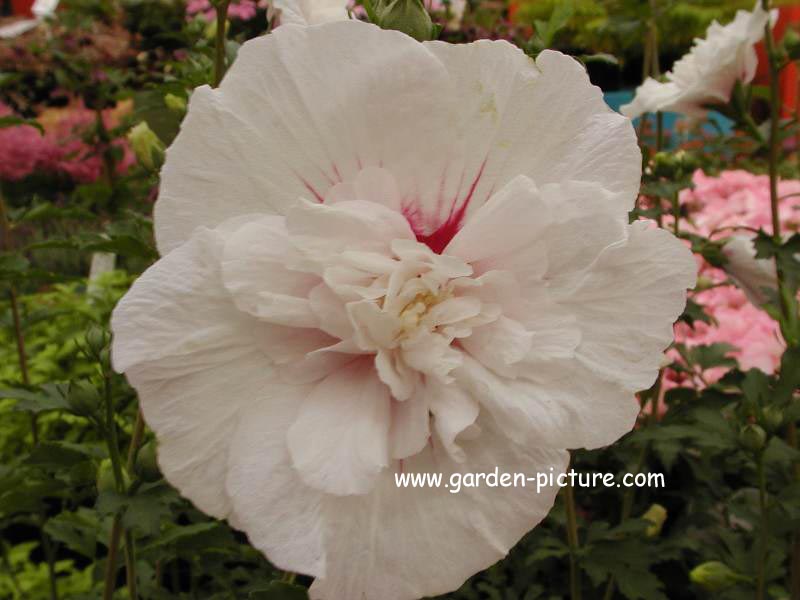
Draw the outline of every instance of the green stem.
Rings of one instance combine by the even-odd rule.
[[[673,196],[671,200],[673,212],[674,221],[673,226],[673,232],[676,237],[680,234],[680,208],[679,197],[678,192],[674,192]]]
[[[25,341],[16,287],[10,283],[9,288],[9,297],[20,372],[22,381],[25,386],[30,386],[31,382],[29,373]],[[49,537],[44,530],[45,515],[43,511],[40,516],[40,531],[42,546],[46,559],[48,568],[49,586],[51,600],[58,600],[54,553]],[[0,230],[2,234],[2,249],[7,252],[13,250],[12,237],[12,229],[3,194],[0,188]],[[30,412],[30,423],[33,447],[37,446],[39,442],[38,422],[36,413]]]
[[[294,572],[286,571],[282,573],[281,581],[283,582],[290,583],[294,583],[296,578],[296,574]]]
[[[114,591],[116,586],[116,565],[119,542],[122,532],[121,519],[121,515],[116,515],[113,521],[108,548],[108,554],[106,566],[103,596],[103,600],[112,600]]]
[[[647,423],[652,426],[656,425],[658,421],[658,415],[660,402],[664,369],[663,368],[659,371],[657,379],[652,389],[651,408],[651,413]],[[626,489],[623,499],[620,519],[620,523],[625,522],[629,517],[632,511],[635,491],[635,488],[631,487]],[[638,473],[642,471],[647,457],[648,449],[648,444],[644,444],[641,449],[633,472]],[[603,600],[611,600],[615,587],[615,581],[613,576],[609,576],[608,578],[605,592],[603,596]]]
[[[131,600],[137,600],[138,596],[137,588],[135,558],[136,554],[135,549],[135,539],[131,530],[125,530],[125,546],[126,576],[129,593]],[[136,418],[128,451],[126,467],[129,473],[133,471],[134,466],[137,453],[141,443],[144,431],[144,421],[141,409],[138,409]]]
[[[9,288],[9,296],[19,367],[22,381],[25,386],[30,386],[30,378],[23,330],[16,287],[10,283]],[[9,252],[13,250],[12,239],[12,229],[1,188],[0,191],[0,230],[2,234],[2,243],[0,247],[4,251]],[[30,415],[32,439],[34,446],[38,444],[38,431],[37,416],[33,411]]]
[[[770,127],[768,160],[769,168],[770,201],[773,238],[776,244],[782,244],[779,208],[778,179],[778,171],[780,151],[779,126],[780,122],[780,101],[779,78],[780,64],[779,66],[771,24],[769,21],[765,26],[764,44],[768,60],[770,79],[769,83],[770,101]],[[786,292],[784,272],[776,255],[776,266],[778,289],[783,317],[787,323],[793,323],[796,318]],[[762,4],[768,12],[770,4],[769,0],[762,0]],[[797,344],[796,338],[785,341],[790,345]]]
[[[141,409],[138,409],[136,418],[128,451],[126,467],[129,472],[133,470],[137,454],[143,438],[144,430],[144,421]]]
[[[226,50],[225,46],[226,38],[226,26],[227,14],[230,0],[220,0],[215,4],[216,16],[215,56],[213,86],[215,88],[219,86],[225,73],[226,67]]]
[[[656,114],[656,152],[660,152],[663,148],[664,137],[663,114],[660,110]]]
[[[765,24],[765,46],[768,58],[770,77],[769,85],[770,95],[770,125],[769,148],[769,174],[771,209],[771,213],[773,233],[776,242],[780,242],[780,226],[778,184],[779,136],[780,106],[780,97],[778,73],[778,67],[775,54],[775,44],[770,23]],[[765,9],[769,10],[769,0],[764,0]]]
[[[759,495],[759,505],[761,521],[758,542],[758,557],[756,583],[756,600],[765,600],[765,589],[766,585],[765,576],[767,544],[767,515],[766,486],[763,465],[763,456],[757,457],[757,471]]]
[[[570,571],[570,596],[571,600],[580,600],[581,596],[580,573],[578,562],[579,542],[575,499],[573,487],[569,484],[564,487],[566,515],[567,521],[567,537],[569,549]]]
[[[111,373],[104,372],[104,384],[106,411],[106,440],[113,469],[118,493],[127,493],[119,449],[117,430],[114,418],[114,412],[111,379]],[[103,600],[108,600],[112,598],[116,582],[116,566],[119,542],[123,534],[121,515],[117,514],[114,518],[108,549]],[[135,562],[135,540],[130,530],[124,531],[125,549],[126,579],[130,597],[134,600],[138,597]],[[144,432],[144,422],[141,410],[138,410],[127,455],[126,471],[130,473],[133,469],[135,460]]]
[[[131,530],[127,529],[124,536],[125,540],[126,578],[130,600],[138,600],[138,594],[136,577],[135,556],[135,541]]]
[[[125,493],[124,478],[120,453],[118,435],[115,418],[115,414],[112,389],[111,373],[104,372],[104,398],[106,414],[105,419],[105,436],[118,493]]]
[[[116,166],[111,145],[111,135],[105,125],[102,108],[98,107],[95,112],[97,137],[98,143],[96,151],[101,155],[103,168],[102,175],[103,180],[111,186],[113,182]]]

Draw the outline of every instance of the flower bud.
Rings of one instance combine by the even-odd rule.
[[[679,179],[690,174],[697,168],[698,164],[697,160],[694,155],[684,150],[680,150],[673,153],[663,151],[656,153],[653,157],[651,165],[651,171],[654,176],[672,179]]]
[[[216,18],[214,18],[206,24],[204,28],[204,36],[209,40],[215,40],[217,33],[217,22]],[[227,38],[228,33],[230,26],[230,21],[226,19],[225,24],[225,37]]]
[[[101,352],[99,356],[99,360],[105,372],[111,369],[111,352],[110,347],[105,347]]]
[[[744,581],[748,581],[748,578],[735,572],[722,562],[716,561],[711,561],[702,564],[694,568],[689,575],[692,582],[699,585],[705,589],[712,592],[721,591],[731,586]]]
[[[96,325],[92,325],[87,332],[85,337],[86,347],[91,357],[97,359],[99,358],[103,350],[106,349],[110,340],[110,333],[105,329]]]
[[[782,39],[782,44],[788,58],[792,60],[800,59],[800,35],[794,28],[787,28]]]
[[[145,168],[149,170],[158,170],[164,160],[164,145],[155,133],[151,130],[146,122],[142,121],[130,130],[127,137],[139,163]]]
[[[421,42],[435,39],[436,29],[421,0],[390,0],[380,4],[377,8],[377,23],[381,28],[400,31]]]
[[[134,469],[135,474],[142,480],[146,482],[152,482],[157,481],[162,477],[157,463],[156,446],[155,440],[150,440],[141,447],[137,454]]]
[[[118,492],[116,479],[114,472],[112,461],[108,458],[102,460],[98,468],[96,482],[97,488],[99,493],[108,492]],[[130,485],[130,478],[124,470],[122,472],[124,489],[123,491],[127,490]]]
[[[749,424],[743,427],[742,427],[739,433],[739,443],[745,448],[753,452],[757,452],[764,448],[766,441],[767,435],[763,428],[755,424]]]
[[[660,533],[667,516],[667,510],[662,505],[655,503],[649,507],[647,511],[642,516],[643,519],[650,522],[645,531],[645,535],[648,537],[657,537]]]
[[[187,103],[185,99],[179,96],[169,93],[164,96],[164,103],[168,109],[180,113],[184,113],[187,109]]]
[[[78,415],[88,417],[94,415],[99,409],[102,403],[102,400],[98,391],[91,383],[84,381],[76,381],[70,383],[67,393],[67,402],[71,411]]]
[[[784,419],[784,415],[783,410],[775,406],[766,406],[762,412],[762,422],[767,431],[774,432],[778,430],[782,426]]]
[[[755,306],[762,306],[767,300],[766,290],[777,290],[777,273],[774,261],[766,259],[757,259],[752,239],[744,235],[731,236],[724,246],[722,251],[728,261],[722,267]]]

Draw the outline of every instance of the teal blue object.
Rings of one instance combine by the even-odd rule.
[[[716,111],[709,111],[707,122],[703,124],[704,129],[710,132],[720,132],[727,134],[731,132],[733,126],[733,122]],[[622,105],[629,103],[633,99],[634,91],[629,89],[616,91],[604,92],[604,98],[606,102],[613,110],[618,111]],[[675,127],[677,122],[682,116],[676,113],[668,112],[664,112],[663,121],[665,131],[672,133],[671,139],[676,139],[676,134]],[[634,125],[638,127],[640,118],[634,119]]]

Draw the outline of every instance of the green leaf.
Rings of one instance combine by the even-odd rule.
[[[208,521],[185,526],[175,526],[168,529],[158,537],[156,541],[149,545],[142,548],[142,552],[145,552],[165,547],[176,543],[183,542],[217,528],[221,527],[220,523],[213,521]]]
[[[715,267],[723,267],[727,262],[727,258],[723,251],[724,243],[719,242],[705,238],[701,236],[691,233],[682,232],[681,237],[689,240],[692,246],[691,248],[693,253],[701,255],[708,263]]]
[[[48,520],[44,528],[46,533],[55,540],[63,543],[72,550],[91,559],[95,558],[98,532],[100,531],[100,523],[96,513],[88,508],[80,508],[74,512],[63,512]]]
[[[92,212],[76,207],[60,207],[48,202],[44,202],[35,205],[29,209],[17,218],[15,222],[30,222],[61,219],[91,219],[95,217]]]
[[[112,515],[122,512],[122,526],[134,529],[142,535],[155,535],[159,533],[162,520],[169,518],[171,514],[171,504],[177,500],[176,493],[162,482],[154,485],[141,487],[135,495],[129,496],[112,491],[103,492],[97,497],[96,508],[100,514]]]
[[[708,324],[713,324],[713,318],[705,312],[704,307],[690,298],[687,298],[686,308],[678,320],[686,323],[693,328],[696,322],[702,322]]]
[[[93,460],[103,457],[102,451],[87,445],[56,441],[38,443],[32,450],[26,461],[27,464],[55,469],[69,468],[88,460]]]
[[[273,581],[264,588],[256,590],[250,592],[249,597],[250,600],[308,600],[308,594],[307,589],[299,585],[278,581]]]
[[[787,402],[792,398],[794,391],[800,387],[800,348],[796,347],[791,347],[786,350],[781,358],[780,374],[775,391],[775,397],[777,402],[783,403]]]
[[[619,66],[620,64],[619,59],[614,55],[606,53],[593,53],[595,54],[581,55],[578,57],[584,64],[599,63],[615,66]]]
[[[28,269],[29,265],[29,261],[21,255],[17,254],[0,254],[0,279],[14,279]]]
[[[737,349],[733,346],[726,343],[714,343],[709,345],[703,345],[685,349],[685,355],[690,365],[696,365],[705,370],[717,367],[736,367],[736,360],[728,355]]]
[[[41,134],[44,134],[44,130],[41,124],[34,120],[26,119],[12,115],[8,115],[0,117],[0,129],[17,126],[28,126],[36,128]]]
[[[768,375],[758,369],[751,369],[746,372],[745,377],[742,383],[742,390],[745,398],[755,406],[762,406],[770,396],[770,389],[769,387],[770,379]]]
[[[69,408],[63,392],[66,388],[65,384],[46,384],[37,388],[28,389],[20,388],[12,388],[0,389],[0,398],[7,398],[16,400],[13,410],[33,412],[37,414],[43,412],[51,410],[65,410]]]

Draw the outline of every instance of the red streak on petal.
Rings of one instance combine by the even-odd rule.
[[[417,228],[418,224],[413,223],[418,219],[411,220],[411,214],[407,213],[406,217],[411,225],[416,235],[417,240],[427,245],[437,254],[441,254],[448,244],[461,228],[464,216],[484,171],[486,160],[484,160],[474,180],[471,184],[468,192],[464,200],[456,210],[456,202],[454,201],[447,219],[435,230],[428,234],[424,234]]]
[[[324,199],[322,195],[308,182],[305,179],[301,178],[301,180],[306,189],[314,195],[318,202],[323,203]]]

